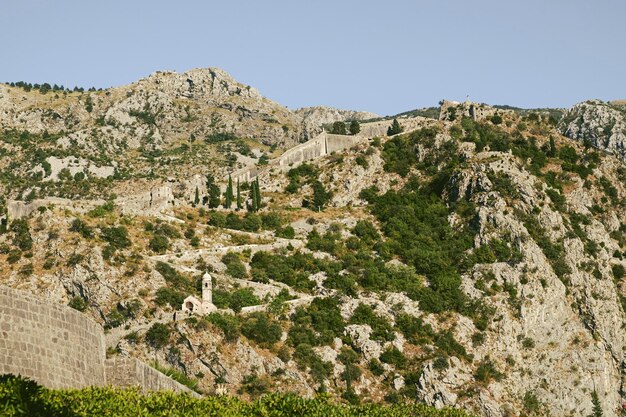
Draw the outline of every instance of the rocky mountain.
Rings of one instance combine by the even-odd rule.
[[[0,86],[2,210],[7,213],[0,228],[0,283],[32,292],[78,309],[106,326],[109,355],[131,355],[176,371],[204,393],[227,392],[249,398],[271,391],[293,391],[307,396],[324,391],[342,401],[422,402],[439,407],[454,406],[485,416],[590,415],[595,400],[606,416],[619,416],[624,406],[626,295],[626,171],[618,143],[623,115],[616,106],[595,101],[578,104],[555,124],[554,113],[520,112],[481,104],[444,102],[439,119],[407,116],[399,119],[403,133],[386,137],[389,119],[363,124],[357,136],[322,135],[324,152],[308,152],[299,144],[303,160],[288,166],[272,163],[282,144],[297,143],[306,126],[371,115],[316,108],[290,112],[216,70],[195,70],[184,74],[158,73],[129,86],[91,93],[25,91],[20,87]],[[202,297],[202,275],[211,274],[213,313],[201,315],[180,311],[187,296]],[[238,166],[256,166],[254,181],[226,184],[225,175]],[[212,115],[218,115],[226,130],[210,127]],[[329,152],[330,139],[350,144]],[[259,165],[261,153],[271,162]]]
[[[578,140],[584,143],[588,146],[593,146],[605,150],[622,158],[626,158],[626,109],[618,103],[606,103],[599,100],[590,100],[576,105],[567,112],[561,121],[560,126],[561,132],[567,137]]]
[[[56,86],[22,83],[0,84],[0,130],[4,133],[0,145],[0,154],[12,156],[0,160],[0,167],[5,173],[0,189],[6,198],[29,199],[53,197],[77,199],[106,199],[114,195],[132,195],[136,189],[160,189],[166,184],[185,190],[189,185],[193,194],[196,183],[187,179],[210,172],[220,181],[230,172],[247,165],[258,163],[321,132],[322,123],[357,117],[370,117],[370,113],[344,111],[333,109],[301,110],[294,112],[262,96],[255,88],[241,84],[219,68],[193,69],[181,74],[171,71],[157,72],[130,85],[102,90],[67,89]],[[73,186],[68,187],[61,183],[75,179]]]

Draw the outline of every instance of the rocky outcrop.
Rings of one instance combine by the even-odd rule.
[[[307,140],[319,134],[323,125],[331,124],[337,121],[350,121],[355,120],[359,121],[379,118],[380,116],[374,113],[363,111],[342,110],[330,107],[320,106],[302,108],[295,110],[294,114],[298,116],[301,120],[303,138]]]
[[[567,111],[560,124],[559,127],[563,135],[614,154],[623,159],[626,158],[626,108],[614,105],[598,100],[591,100],[577,104]]]
[[[480,121],[490,118],[497,114],[499,115],[512,114],[513,112],[509,110],[497,109],[482,103],[475,103],[468,101],[461,103],[454,101],[442,100],[440,109],[439,120],[444,121],[459,121],[465,117]]]

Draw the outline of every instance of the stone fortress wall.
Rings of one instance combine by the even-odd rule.
[[[286,171],[304,162],[314,160],[341,150],[349,149],[356,145],[376,136],[385,136],[393,120],[382,120],[380,121],[361,124],[361,132],[356,135],[344,135],[330,134],[324,131],[314,138],[289,149],[276,159],[271,161],[267,167],[260,169],[255,166],[250,166],[239,169],[231,174],[234,184],[238,179],[241,183],[251,181],[264,172],[276,167],[282,171]],[[435,121],[421,117],[413,117],[411,118],[400,118],[399,121],[405,132],[417,129]]]
[[[0,374],[13,374],[28,377],[49,388],[81,388],[89,386],[139,386],[143,391],[158,390],[168,390],[192,393],[189,389],[156,370],[133,358],[118,358],[106,359],[104,331],[100,325],[81,313],[64,305],[48,303],[30,294],[4,286],[0,286]]]

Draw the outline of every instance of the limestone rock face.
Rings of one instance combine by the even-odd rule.
[[[617,106],[597,100],[591,100],[577,104],[568,111],[563,118],[559,126],[562,133],[569,138],[588,143],[595,147],[614,154],[623,159],[626,158],[626,111],[623,107]]]
[[[374,113],[363,111],[344,110],[323,106],[299,108],[293,112],[301,119],[302,130],[304,139],[308,139],[312,138],[321,132],[321,125],[330,124],[337,121],[357,120],[358,121],[379,118],[380,116]]]

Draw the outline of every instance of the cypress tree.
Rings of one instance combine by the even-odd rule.
[[[219,187],[215,183],[214,178],[211,174],[207,174],[207,178],[208,202],[209,208],[216,208],[220,205],[220,201],[221,193]]]
[[[250,198],[251,202],[248,206],[248,210],[252,212],[256,212],[257,211],[257,207],[256,205],[257,201],[256,192],[256,188],[254,185],[254,181],[250,189]]]
[[[240,189],[240,183],[238,179],[237,181],[237,186],[236,193],[237,191],[236,200],[237,210],[240,210],[242,207],[242,203]]]
[[[199,190],[197,185],[195,189],[194,203],[194,207],[198,205],[200,201],[199,196]]]
[[[596,390],[594,389],[592,393],[592,405],[593,403],[592,413],[588,416],[591,417],[602,417],[603,413],[600,401]]]
[[[258,210],[261,208],[262,202],[262,198],[260,190],[259,182],[258,178],[257,178],[254,183],[255,192],[255,196],[257,200],[256,203],[256,210]]]
[[[225,194],[225,208],[231,208],[233,199],[233,187],[231,175],[229,174],[228,186],[227,187]]]

